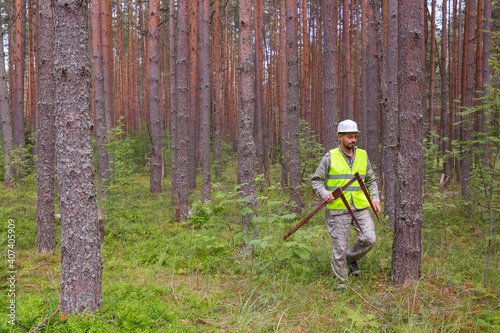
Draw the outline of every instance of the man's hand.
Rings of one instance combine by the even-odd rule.
[[[324,200],[328,203],[331,203],[335,200],[333,194],[331,193],[327,195]]]

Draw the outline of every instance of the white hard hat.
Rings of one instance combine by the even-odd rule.
[[[360,132],[358,129],[357,123],[351,120],[347,119],[348,120],[341,121],[338,125],[337,134],[342,133],[356,133]]]

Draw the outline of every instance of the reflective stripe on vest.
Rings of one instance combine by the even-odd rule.
[[[357,147],[354,162],[352,169],[349,166],[342,153],[338,147],[334,149],[330,150],[331,161],[331,165],[327,180],[326,187],[329,192],[333,192],[338,187],[344,186],[348,181],[352,179],[355,173],[359,172],[363,180],[365,179],[367,170],[368,163],[367,152]],[[368,200],[356,181],[351,186],[346,189],[344,193],[348,203],[353,203],[355,208],[360,209],[370,206]],[[342,210],[347,209],[343,201],[339,199],[327,205],[327,209]]]

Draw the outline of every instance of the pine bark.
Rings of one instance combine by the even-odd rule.
[[[151,142],[150,171],[150,193],[161,193],[163,143],[163,139],[161,121],[162,121],[160,105],[160,90],[159,81],[160,77],[159,64],[159,38],[158,25],[159,21],[158,6],[158,0],[150,0],[148,11],[148,47],[149,69],[149,106]]]
[[[171,114],[171,127],[172,145],[171,168],[171,173],[172,177],[171,182],[171,206],[176,206],[176,202],[178,193],[178,185],[177,180],[178,166],[177,166],[179,150],[178,149],[178,137],[179,133],[178,131],[177,88],[177,77],[176,54],[176,39],[177,33],[175,19],[175,0],[169,0],[169,45],[170,67],[170,84],[171,106],[170,110]]]
[[[435,65],[436,43],[436,0],[431,0],[431,12],[430,19],[431,17],[430,46],[430,58],[429,81],[429,123],[428,128],[429,132],[434,131],[434,99],[435,77]],[[431,144],[434,140],[430,137],[429,137]]]
[[[286,29],[286,0],[281,0],[280,5],[280,50],[281,60],[280,65],[281,77],[280,90],[281,100],[280,102],[281,108],[280,112],[281,116],[281,140],[280,144],[281,148],[281,159],[280,157],[281,165],[281,192],[284,193],[289,183],[289,164],[287,154],[289,150],[289,146],[288,142],[289,136],[289,124],[287,110],[287,99],[288,83],[287,62]]]
[[[351,70],[351,44],[349,12],[349,0],[343,0],[343,20],[342,43],[342,104],[341,119],[353,119],[352,93]]]
[[[336,144],[336,126],[339,122],[338,115],[338,111],[339,107],[338,102],[338,83],[337,79],[338,75],[337,60],[338,55],[337,44],[337,27],[336,16],[337,0],[324,0],[323,7],[324,51],[323,61],[324,75],[324,131],[325,135],[324,146],[326,151],[334,148]]]
[[[467,23],[463,26],[467,33],[464,33],[463,66],[462,74],[465,74],[463,78],[463,85],[462,90],[464,91],[463,98],[463,106],[466,108],[470,108],[474,106],[474,94],[475,82],[474,78],[475,70],[475,37],[477,1],[476,0],[466,1],[466,11]],[[462,185],[462,196],[465,201],[469,201],[470,193],[470,187],[471,157],[471,151],[463,151],[461,187]],[[462,131],[462,140],[468,142],[472,139],[472,135],[474,119],[472,114],[462,116],[464,123]]]
[[[254,125],[254,134],[256,149],[257,169],[257,173],[262,174],[264,171],[266,165],[265,158],[267,155],[267,146],[264,142],[264,127],[266,123],[264,96],[264,13],[263,2],[258,0],[254,0],[254,9],[255,17],[254,21],[255,37],[255,102]]]
[[[189,41],[189,60],[188,64],[189,72],[189,148],[189,176],[188,180],[189,184],[189,189],[196,189],[196,179],[198,159],[199,137],[199,129],[198,90],[199,90],[198,77],[198,0],[196,1],[190,1],[188,5],[189,9],[189,31],[188,35]]]
[[[477,3],[476,24],[475,41],[476,45],[475,54],[475,89],[474,93],[475,99],[475,105],[479,107],[483,103],[480,97],[482,97],[482,91],[484,90],[482,77],[483,73],[483,68],[482,64],[483,58],[482,54],[483,50],[482,43],[483,45],[483,19],[484,5],[483,0],[478,0]],[[483,126],[483,117],[479,115],[475,117],[475,122],[476,124],[475,129],[479,131]]]
[[[448,25],[447,24],[447,15],[442,15],[441,43],[440,76],[441,78],[441,127],[442,149],[442,156],[446,155],[451,150],[450,140],[449,126],[448,95],[448,63],[447,65],[448,57],[447,32]],[[446,180],[450,173],[450,163],[449,159],[443,159],[443,172]],[[443,2],[442,12],[447,14],[447,0]]]
[[[28,2],[28,43],[29,47],[28,60],[28,92],[26,95],[28,121],[29,125],[28,126],[30,133],[34,133],[37,131],[38,115],[37,103],[38,104],[37,82],[36,78],[38,73],[35,70],[35,64],[38,54],[35,50],[35,41],[37,37],[37,30],[36,28],[39,24],[35,12],[38,11],[34,8],[36,7],[35,0],[33,0]]]
[[[491,77],[491,73],[490,68],[489,61],[491,54],[491,29],[492,21],[491,23],[492,11],[492,0],[484,0],[484,11],[483,34],[483,44],[482,46],[483,50],[482,55],[483,59],[482,64],[482,73],[483,97],[489,95],[489,88]],[[484,118],[483,125],[483,126],[480,130],[484,132],[486,131],[486,127],[484,124],[491,119]]]
[[[302,17],[302,39],[301,62],[302,60],[301,72],[300,74],[302,83],[301,88],[301,111],[302,117],[308,124],[312,125],[311,110],[311,76],[310,55],[311,51],[310,46],[310,40],[308,20],[308,0],[301,0],[302,4],[302,9],[301,13]]]
[[[388,90],[387,93],[387,103],[384,114],[383,129],[383,164],[384,186],[384,215],[389,216],[389,222],[393,229],[394,225],[398,197],[396,193],[397,184],[397,180],[395,172],[396,154],[398,150],[398,96],[398,34],[398,4],[397,0],[387,0],[388,13],[387,32],[387,54],[386,61]]]
[[[37,253],[54,253],[56,245],[54,206],[55,181],[54,177],[55,173],[55,130],[54,126],[55,116],[54,110],[55,90],[55,86],[53,73],[54,67],[53,58],[54,42],[52,8],[51,9],[50,0],[41,0],[39,9],[40,41],[38,48],[39,64],[38,63],[39,94],[40,98],[39,103],[39,111],[37,143],[37,165],[36,169],[37,177]]]
[[[394,282],[403,283],[409,280],[418,280],[420,276],[422,243],[421,239],[422,217],[422,176],[423,158],[422,135],[422,115],[423,117],[425,87],[424,83],[425,63],[424,33],[423,24],[423,1],[400,0],[398,9],[399,55],[399,72],[398,76],[399,92],[399,127],[398,131],[400,144],[396,166],[398,181],[398,194],[400,201],[397,207],[392,254],[391,276]]]
[[[61,219],[61,311],[68,314],[95,310],[101,306],[102,280],[102,258],[100,252],[101,243],[98,223],[97,198],[93,160],[91,121],[90,112],[90,64],[88,52],[88,1],[60,1],[52,0],[55,32],[54,63],[54,70],[56,81],[55,109],[57,173]]]
[[[240,193],[241,197],[248,198],[246,204],[252,207],[256,206],[255,164],[256,160],[256,150],[253,135],[254,131],[255,93],[254,76],[255,78],[255,65],[253,50],[253,29],[252,8],[253,0],[240,0],[238,5],[239,15],[239,38],[238,42],[239,60],[239,72],[240,88],[238,110],[238,126],[237,181],[240,186]],[[256,223],[251,221],[251,214],[242,215],[242,223],[244,235],[243,242],[243,250],[247,251],[250,247],[248,241],[250,234],[254,237],[258,237],[258,228]]]
[[[214,101],[215,121],[214,144],[214,157],[215,177],[221,177],[221,148],[222,114],[223,93],[222,86],[222,47],[212,47],[213,52],[214,66],[215,67],[213,71],[215,76],[214,81]],[[215,0],[214,7],[214,24],[213,41],[214,45],[221,45],[221,13],[220,0]]]
[[[105,87],[104,80],[103,57],[103,48],[102,43],[103,37],[102,21],[101,17],[102,13],[102,1],[98,0],[92,0],[92,44],[93,58],[92,64],[94,83],[94,100],[96,120],[96,138],[98,163],[99,185],[99,197],[102,199],[106,197],[107,185],[109,178],[109,164],[108,151],[106,145],[107,126],[106,125],[104,93]]]
[[[298,46],[297,25],[298,27],[297,0],[292,0],[287,3],[287,54],[288,76],[288,94],[287,98],[288,104],[289,135],[290,141],[289,148],[290,156],[289,160],[290,164],[290,198],[294,205],[293,211],[300,215],[301,209],[300,176],[300,129],[299,124],[300,114],[299,69]]]
[[[188,66],[187,62],[188,54],[188,12],[187,1],[181,1],[178,5],[178,34],[177,57],[177,86],[178,90],[177,117],[177,126],[178,130],[177,137],[177,178],[178,194],[177,209],[178,213],[177,218],[181,221],[186,221],[188,213],[188,155],[189,146],[188,127],[188,115],[189,111],[188,96]]]
[[[13,106],[12,111],[14,148],[19,149],[24,149],[26,145],[25,139],[24,118],[24,83],[25,61],[25,46],[26,0],[15,0],[16,21],[15,26],[15,39],[16,45],[14,57],[14,65],[15,67],[13,73],[15,79]],[[19,170],[23,176],[24,170]],[[24,159],[23,155],[19,156]]]
[[[12,118],[10,105],[9,101],[10,97],[8,85],[8,81],[9,79],[5,70],[5,48],[3,44],[3,34],[1,34],[2,39],[0,43],[0,110],[2,137],[4,164],[4,184],[7,188],[13,186],[14,178],[10,157],[10,152],[14,147]]]
[[[103,64],[104,95],[104,105],[106,125],[108,130],[114,126],[113,122],[114,108],[114,84],[113,80],[114,66],[114,59],[112,49],[113,45],[112,36],[111,0],[104,0],[104,4],[101,4],[101,23],[103,31],[102,40]],[[108,153],[108,161],[109,167],[108,174],[111,178],[113,166],[113,156]]]
[[[379,142],[379,120],[380,116],[379,107],[379,100],[378,85],[379,81],[378,76],[376,35],[373,3],[369,0],[367,8],[367,19],[368,23],[367,30],[367,52],[366,56],[367,60],[367,84],[366,88],[367,92],[366,119],[367,127],[360,130],[367,132],[367,141],[362,143],[365,148],[366,147],[369,159],[377,174],[380,175],[380,171],[379,167],[380,163]]]
[[[200,82],[200,95],[199,101],[201,116],[201,129],[203,177],[202,194],[202,198],[203,202],[210,200],[211,196],[211,170],[210,172],[211,160],[210,123],[211,97],[210,84],[210,50],[209,46],[210,34],[210,5],[209,0],[200,0],[199,25],[199,60]]]
[[[452,127],[452,125],[455,121],[455,115],[457,94],[458,88],[458,68],[457,45],[457,0],[453,0],[453,4],[452,15],[453,20],[451,40],[450,65],[449,104],[449,119],[450,127],[449,125],[450,140],[457,140],[455,128]],[[456,178],[459,179],[459,175],[456,171]],[[452,165],[450,165],[451,170]]]

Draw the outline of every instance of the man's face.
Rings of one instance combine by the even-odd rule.
[[[353,150],[356,145],[358,133],[348,133],[344,134],[339,134],[339,138],[344,148],[351,150],[352,148]]]

